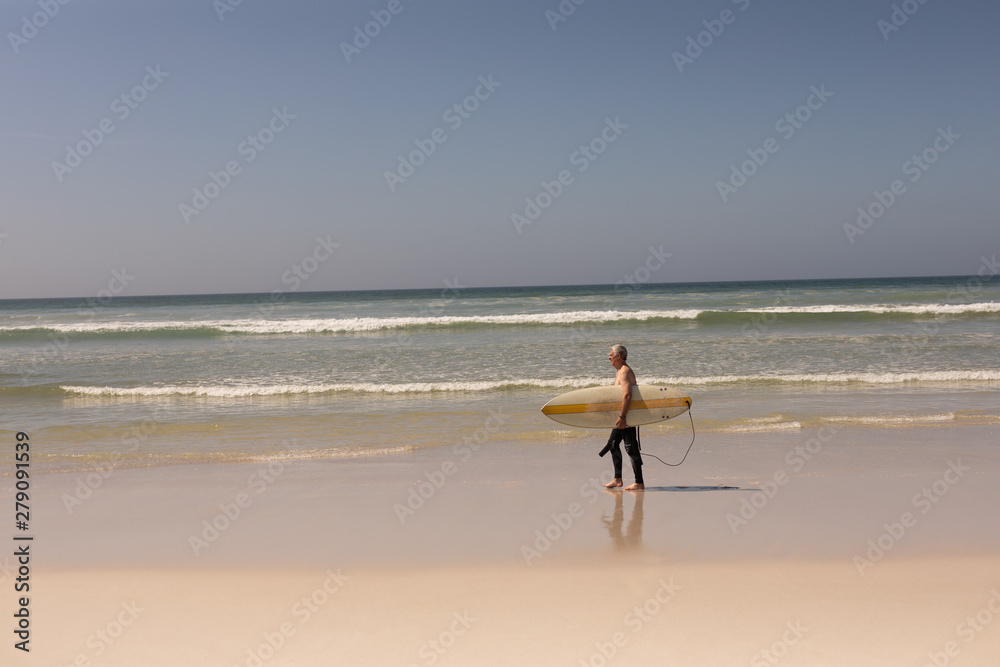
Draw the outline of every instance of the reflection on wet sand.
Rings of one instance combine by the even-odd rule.
[[[635,499],[631,515],[624,533],[622,531],[624,520],[624,492],[619,489],[610,489],[606,491],[615,497],[615,506],[611,517],[605,515],[602,520],[608,529],[611,538],[616,550],[626,551],[635,550],[641,546],[642,534],[644,492],[630,493]]]

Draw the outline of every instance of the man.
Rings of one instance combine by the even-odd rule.
[[[618,488],[623,486],[622,475],[622,455],[619,445],[624,439],[626,452],[630,458],[636,482],[624,489],[630,491],[643,490],[642,461],[635,427],[628,427],[626,419],[632,396],[632,386],[637,385],[636,377],[632,369],[626,364],[627,350],[622,344],[612,346],[609,353],[609,360],[616,370],[615,385],[622,387],[622,402],[619,416],[612,431],[607,444],[611,452],[615,478],[604,486],[608,488]]]

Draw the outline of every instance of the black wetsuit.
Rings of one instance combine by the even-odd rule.
[[[607,444],[610,448],[614,469],[614,477],[619,480],[622,476],[622,456],[619,444],[624,440],[626,453],[629,455],[635,477],[635,482],[643,485],[642,469],[642,461],[635,426],[622,429],[613,428]]]

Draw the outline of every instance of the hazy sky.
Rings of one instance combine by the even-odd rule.
[[[612,283],[646,265],[654,282],[967,274],[1000,250],[998,169],[1000,90],[1000,5],[993,1],[731,0],[668,2],[626,0],[463,2],[444,0],[299,1],[295,0],[5,0],[0,7],[0,82],[0,298],[94,295],[109,287],[122,295],[439,287],[447,280],[466,286]]]

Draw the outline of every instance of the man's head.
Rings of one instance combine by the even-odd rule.
[[[622,344],[616,344],[610,348],[609,355],[609,360],[617,369],[620,365],[624,365],[627,359],[627,350]]]

